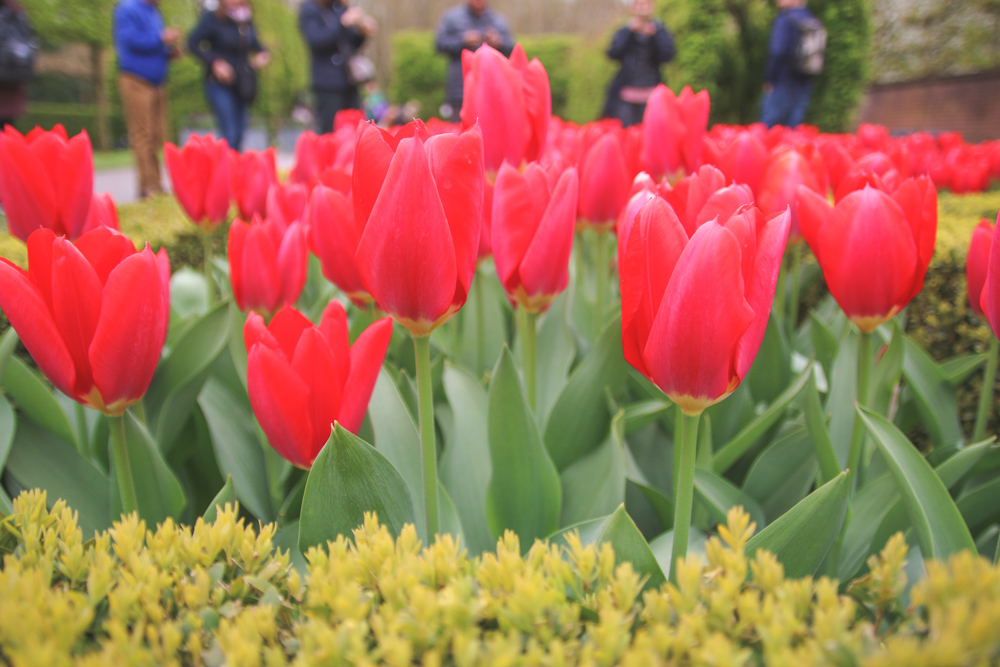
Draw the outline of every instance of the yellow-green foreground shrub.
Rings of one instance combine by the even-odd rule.
[[[13,515],[0,524],[0,547],[5,553],[0,578],[0,662],[15,665],[224,664],[241,666],[295,664],[488,665],[653,665],[666,663],[700,665],[994,665],[1000,653],[1000,569],[970,554],[927,565],[929,576],[911,589],[909,608],[903,606],[905,544],[898,534],[869,565],[869,575],[841,588],[830,579],[787,580],[774,557],[760,551],[748,562],[742,551],[753,530],[745,513],[735,508],[707,547],[707,563],[681,564],[677,584],[643,592],[643,583],[628,563],[617,564],[610,545],[583,547],[572,537],[567,548],[537,543],[523,556],[516,537],[504,536],[494,553],[470,559],[449,536],[424,550],[409,525],[395,541],[373,516],[353,536],[308,552],[308,573],[299,573],[273,544],[274,526],[248,527],[229,506],[210,524],[200,519],[192,529],[168,522],[153,529],[132,517],[86,542],[71,510],[60,500],[48,512],[44,493],[28,492],[16,499]]]

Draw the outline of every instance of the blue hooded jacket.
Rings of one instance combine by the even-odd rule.
[[[171,50],[162,40],[161,36],[164,26],[162,16],[156,6],[145,0],[121,0],[114,10],[113,21],[113,34],[119,70],[136,76],[156,86],[161,85],[166,79]]]

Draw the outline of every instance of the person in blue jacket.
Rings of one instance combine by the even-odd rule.
[[[627,24],[616,32],[607,53],[608,57],[621,62],[621,69],[609,85],[605,110],[606,116],[619,118],[625,127],[642,122],[647,101],[657,85],[662,82],[660,68],[674,57],[676,51],[673,38],[660,21],[653,18],[655,6],[652,0],[633,0],[631,7],[631,16]]]
[[[169,60],[179,54],[177,46],[181,34],[175,27],[166,27],[157,6],[160,0],[121,0],[115,8],[113,15],[113,35],[118,67],[118,85],[124,109],[129,142],[133,151],[139,182],[140,198],[162,192],[162,185],[157,154],[165,140],[167,112],[166,80]]]
[[[778,0],[779,13],[771,27],[768,56],[764,79],[762,107],[760,122],[770,127],[778,124],[795,127],[803,123],[808,108],[815,78],[795,72],[795,51],[798,43],[799,25],[804,21],[815,18],[807,8],[805,0]]]
[[[360,92],[357,85],[350,80],[347,62],[377,28],[375,21],[357,6],[351,6],[347,0],[305,0],[301,6],[299,16],[299,27],[311,53],[312,61],[311,69],[312,87],[316,100],[317,131],[321,133],[331,132],[336,113],[345,109],[362,109],[362,102]]]
[[[221,0],[217,9],[203,14],[198,24],[188,37],[188,50],[205,63],[205,94],[215,116],[220,134],[234,150],[241,151],[250,108],[256,96],[257,86],[256,71],[269,64],[270,56],[259,41],[251,17],[251,9],[245,0]]]

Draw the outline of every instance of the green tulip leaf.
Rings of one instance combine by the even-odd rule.
[[[975,550],[975,545],[958,509],[941,479],[905,436],[889,421],[877,414],[859,406],[858,413],[868,431],[878,446],[899,488],[923,554],[927,558],[945,559],[950,555],[966,549]]]
[[[231,316],[226,302],[218,305],[202,317],[192,323],[173,345],[168,357],[159,364],[145,397],[146,421],[156,438],[156,442],[163,451],[168,451],[183,428],[197,402],[199,394],[209,376],[213,365],[228,341]]]
[[[236,503],[236,496],[234,484],[231,476],[227,475],[225,484],[224,485],[209,504],[208,507],[202,516],[206,523],[214,523],[217,517],[218,511],[225,508],[226,504],[232,504]]]
[[[971,354],[953,357],[941,363],[940,367],[946,379],[953,387],[957,387],[963,383],[988,359],[988,354]]]
[[[907,385],[919,405],[919,415],[936,447],[950,446],[965,440],[958,417],[958,409],[956,393],[944,372],[916,342],[907,336],[904,366],[904,375],[907,381]],[[926,557],[937,557],[937,554],[928,554],[925,550]]]
[[[558,528],[561,499],[561,486],[558,472],[542,443],[535,420],[525,399],[520,380],[509,350],[505,348],[501,354],[494,371],[489,391],[488,436],[492,473],[487,492],[487,513],[489,529],[494,537],[498,537],[506,530],[512,530],[520,537],[522,548],[528,549],[535,539],[540,539],[554,532]]]
[[[672,558],[674,531],[671,529],[659,535],[649,542],[649,546],[663,572],[669,572]],[[686,558],[700,557],[702,564],[706,562],[705,554],[706,554],[707,535],[697,527],[693,526],[689,530],[687,554]]]
[[[209,378],[198,396],[198,404],[202,411],[211,437],[211,442],[220,471],[232,479],[236,497],[254,516],[265,522],[275,520],[275,514],[271,496],[264,451],[255,434],[253,415],[246,405],[230,394],[223,385],[213,378]]]
[[[1000,476],[974,488],[959,499],[957,505],[963,520],[963,525],[967,525],[969,530],[977,533],[992,524],[1000,521],[1000,505],[997,501],[1000,496]]]
[[[767,517],[772,521],[782,515],[807,496],[815,481],[817,468],[815,453],[808,430],[800,426],[795,426],[784,431],[754,460],[743,484],[743,491],[758,501]]]
[[[29,419],[69,444],[78,445],[77,434],[53,393],[45,381],[22,361],[15,356],[11,356],[2,379],[3,387],[18,409]]]
[[[616,318],[605,329],[599,339],[573,372],[559,394],[548,416],[544,429],[544,442],[553,461],[560,470],[597,448],[607,436],[612,416],[607,403],[607,390],[615,392],[622,386],[628,376],[628,365],[623,358],[620,318]]]
[[[150,527],[168,518],[179,519],[187,501],[184,491],[174,472],[167,463],[148,430],[129,411],[122,416],[124,424],[126,446],[135,489],[139,515]],[[122,515],[122,509],[116,470],[112,466],[110,478],[111,518],[116,521]]]
[[[744,381],[749,383],[754,402],[772,403],[788,385],[792,377],[791,362],[791,349],[782,324],[773,313],[769,319],[759,351]]]
[[[466,370],[447,364],[444,373],[444,387],[453,414],[451,422],[453,426],[445,432],[445,447],[439,461],[440,480],[454,502],[465,533],[465,545],[473,555],[495,548],[496,544],[487,527],[486,491],[491,475],[491,465],[488,438],[488,396],[480,385]],[[441,408],[437,414],[441,418]]]
[[[905,345],[905,335],[897,320],[892,320],[890,324],[892,333],[891,338],[872,375],[867,405],[878,414],[888,414],[892,399],[903,372]]]
[[[625,465],[622,434],[624,423],[624,411],[620,411],[612,421],[612,433],[603,444],[586,456],[567,467],[560,475],[563,494],[560,525],[565,526],[609,515],[625,501]]]
[[[549,413],[565,383],[577,351],[576,338],[569,324],[567,313],[568,295],[565,293],[555,300],[538,325],[537,348],[537,414],[542,422]]]
[[[309,573],[308,562],[302,552],[299,548],[298,543],[300,528],[298,520],[293,520],[285,524],[277,531],[272,540],[274,547],[284,551],[288,551],[292,567],[301,575],[306,575]]]
[[[383,455],[373,447],[337,424],[310,470],[304,493],[299,526],[298,547],[303,554],[311,547],[325,544],[341,535],[353,540],[353,530],[363,523],[365,513],[373,512],[394,537],[398,536],[406,523],[414,523],[414,510],[409,492],[401,475]]]
[[[4,395],[0,393],[0,473],[4,469],[6,462],[12,448],[17,427],[17,416],[10,404]]]
[[[111,526],[108,477],[89,461],[81,456],[74,447],[31,421],[20,419],[4,472],[12,494],[17,495],[21,490],[38,488],[46,491],[49,508],[61,497],[78,515],[78,523],[86,539],[93,536],[95,531],[103,531]]]
[[[558,544],[566,544],[566,536],[571,532],[577,532],[583,545],[609,543],[615,552],[616,562],[629,562],[640,576],[646,577],[644,589],[657,589],[666,581],[664,571],[646,540],[627,513],[622,503],[611,515],[569,526],[550,537],[550,542]]]
[[[735,506],[742,506],[757,524],[758,528],[763,528],[766,524],[764,512],[756,500],[743,491],[726,480],[705,469],[695,468],[695,488],[696,500],[708,511],[709,515],[714,523],[726,523],[726,519],[729,509]]]
[[[829,376],[829,388],[825,405],[825,413],[830,415],[829,433],[836,452],[839,469],[845,469],[854,421],[854,412],[857,399],[858,335],[850,326],[840,343],[835,361]]]
[[[825,323],[814,312],[810,312],[810,336],[814,354],[824,370],[827,378],[831,377],[834,365],[839,349],[839,342],[837,337]]]
[[[624,418],[625,422],[624,430],[626,435],[645,428],[668,414],[673,403],[665,398],[661,400],[654,399],[626,405]]]
[[[172,311],[178,318],[185,319],[201,316],[208,312],[210,304],[208,285],[202,273],[193,270],[186,267],[174,273],[170,279],[170,298]]]
[[[833,480],[820,487],[749,540],[746,546],[746,553],[749,559],[758,549],[767,549],[783,564],[787,578],[798,578],[815,575],[841,530],[847,512],[850,483],[849,475],[842,473]]]
[[[832,480],[841,471],[836,452],[831,439],[816,382],[808,383],[805,390],[804,413],[807,430],[811,439],[824,482]]]

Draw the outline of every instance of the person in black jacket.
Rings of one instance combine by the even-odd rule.
[[[301,6],[299,17],[299,27],[311,52],[312,60],[311,74],[313,91],[316,99],[316,116],[318,133],[332,132],[335,114],[342,109],[362,109],[362,102],[358,87],[350,80],[347,64],[351,57],[377,28],[375,21],[356,6],[350,6],[346,0],[305,0]]]
[[[234,150],[241,150],[249,109],[256,95],[256,70],[266,66],[271,58],[259,41],[251,19],[251,12],[246,0],[220,0],[218,9],[203,14],[199,23],[189,36],[188,45],[190,52],[206,64],[205,83],[205,94],[215,116],[220,134]]]
[[[616,32],[607,53],[608,57],[622,63],[621,69],[609,86],[605,114],[620,119],[625,127],[641,122],[647,101],[653,90],[662,81],[660,67],[675,56],[675,47],[673,38],[660,21],[653,19],[654,3],[650,0],[633,0],[631,7],[631,17],[626,25]]]

